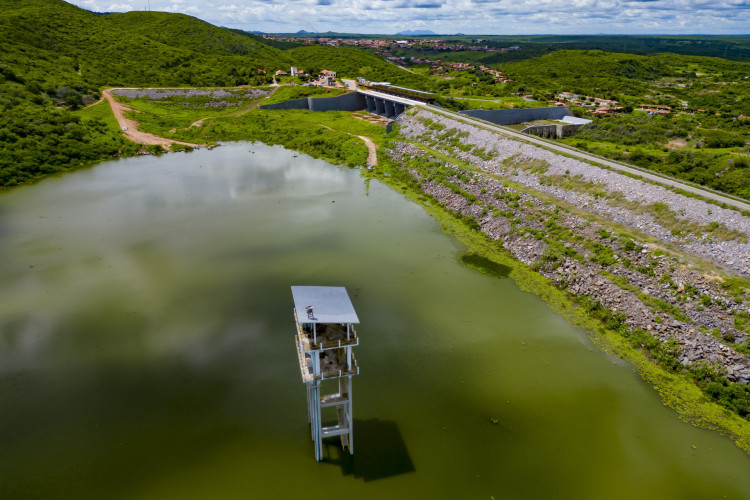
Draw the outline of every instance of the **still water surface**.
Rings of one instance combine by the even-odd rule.
[[[553,314],[539,298],[519,290],[511,280],[488,277],[459,263],[462,247],[417,206],[375,180],[367,184],[356,172],[275,147],[239,142],[210,151],[120,160],[0,195],[0,497],[98,499],[279,498],[675,499],[750,498],[750,459],[726,438],[684,424],[628,366],[591,348],[585,333]],[[290,285],[346,285],[360,318],[358,358],[362,374],[354,379],[355,457],[342,456],[332,440],[326,463],[315,462],[306,420],[305,393],[296,362]]]

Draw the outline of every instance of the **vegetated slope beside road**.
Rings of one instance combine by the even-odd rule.
[[[450,151],[474,165],[572,203],[606,217],[616,214],[627,224],[672,245],[677,245],[750,277],[750,218],[735,210],[727,209],[696,199],[687,197],[660,186],[633,177],[602,169],[580,160],[563,156],[533,145],[503,137],[487,127],[476,125],[422,109],[414,120],[431,120],[421,133],[413,132],[414,136],[439,144],[439,135],[443,134],[451,140]],[[513,161],[517,158],[525,161],[542,162],[535,169],[513,168]],[[636,218],[627,223],[631,216]]]
[[[642,168],[638,168],[619,162],[610,161],[605,158],[579,150],[555,141],[544,140],[532,135],[523,134],[505,127],[501,127],[466,116],[453,114],[454,119],[466,123],[479,125],[483,128],[494,130],[498,133],[529,143],[536,144],[548,149],[567,155],[572,156],[617,170],[690,193],[695,194],[710,200],[746,211],[750,210],[750,202],[747,196],[743,199],[732,195],[713,190],[709,187],[704,188],[693,185],[661,173],[657,170],[649,170]],[[739,194],[745,194],[745,190],[741,190]],[[446,114],[441,109],[440,114]],[[743,167],[739,164],[738,170]]]

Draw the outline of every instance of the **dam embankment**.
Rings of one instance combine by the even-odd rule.
[[[656,340],[654,349],[663,355],[663,362],[677,371],[703,365],[716,367],[729,382],[746,386],[750,380],[750,360],[745,353],[748,342],[748,324],[741,318],[750,318],[748,290],[728,287],[703,259],[739,275],[747,276],[750,268],[750,218],[734,210],[725,209],[646,182],[553,153],[426,110],[401,116],[400,132],[472,166],[473,171],[434,156],[410,143],[399,143],[390,154],[421,182],[421,189],[454,212],[474,220],[486,235],[501,242],[517,259],[531,266],[573,297],[585,297],[585,301],[603,306],[623,332]],[[439,164],[453,173],[440,173]],[[420,162],[433,167],[419,167]]]

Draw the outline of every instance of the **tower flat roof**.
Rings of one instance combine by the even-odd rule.
[[[299,323],[351,323],[358,324],[359,321],[345,287],[307,286],[292,286],[291,289]],[[313,306],[313,318],[309,318],[307,312],[307,306]]]

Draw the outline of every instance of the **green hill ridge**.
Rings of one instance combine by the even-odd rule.
[[[263,38],[213,25],[187,15],[158,12],[133,12],[122,14],[96,14],[59,0],[6,0],[0,15],[0,181],[0,187],[9,187],[51,174],[116,156],[133,154],[137,147],[116,134],[100,120],[83,119],[72,112],[97,100],[102,89],[108,87],[221,87],[245,84],[258,85],[268,83],[274,71],[295,66],[308,70],[325,68],[337,71],[342,76],[390,79],[395,83],[429,87],[430,80],[408,73],[365,51],[324,47],[301,47],[285,50],[263,43]],[[257,70],[264,66],[266,73]]]

